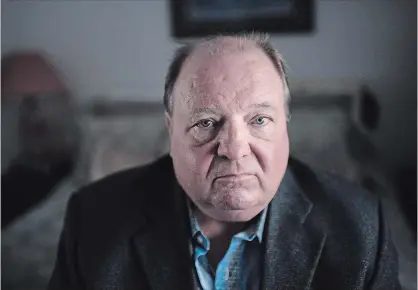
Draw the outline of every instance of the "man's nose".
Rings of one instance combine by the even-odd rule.
[[[250,154],[251,150],[249,143],[249,135],[246,126],[241,126],[234,124],[222,129],[219,135],[218,156],[225,157],[231,160],[238,160]]]

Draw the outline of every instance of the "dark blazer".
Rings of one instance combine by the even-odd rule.
[[[75,289],[148,289],[156,290],[175,289],[195,289],[197,279],[191,254],[190,231],[185,196],[175,179],[171,159],[166,156],[149,165],[115,174],[88,186],[73,195],[69,202],[64,228],[61,235],[56,265],[48,289],[54,290]],[[290,159],[288,169],[276,195],[270,204],[266,225],[260,289],[300,289],[331,290],[379,289],[384,290],[399,289],[397,257],[382,212],[382,207],[377,197],[343,180],[325,173],[313,171],[298,161]]]

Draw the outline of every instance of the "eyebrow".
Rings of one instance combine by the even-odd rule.
[[[260,108],[273,109],[276,107],[272,105],[268,102],[261,102],[263,103],[258,103],[252,104],[247,107],[249,109],[254,109],[254,108],[258,109]]]
[[[220,111],[213,108],[197,108],[193,109],[190,115],[192,116],[190,117],[196,117],[202,114],[208,114],[219,115],[221,114]],[[261,103],[257,103],[247,106],[247,109],[258,109],[262,108],[267,109],[275,109],[275,106],[272,105],[268,102],[263,102]]]
[[[195,108],[197,109],[193,109],[191,113],[191,116],[197,116],[201,114],[211,114],[218,115],[220,114],[218,110],[211,108]]]

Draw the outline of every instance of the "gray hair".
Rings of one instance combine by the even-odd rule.
[[[171,115],[173,111],[173,102],[172,97],[175,84],[183,65],[187,59],[196,48],[200,46],[205,46],[209,51],[213,55],[221,52],[222,48],[215,44],[224,38],[231,35],[221,35],[210,37],[196,43],[187,44],[177,49],[171,62],[165,79],[164,98],[164,103],[165,111]],[[286,64],[282,56],[271,44],[268,40],[268,35],[266,34],[250,33],[252,34],[236,34],[231,36],[235,37],[238,41],[238,48],[243,49],[245,43],[251,43],[262,50],[271,60],[278,72],[283,84],[284,90],[285,108],[288,119],[290,117],[289,113],[290,93],[287,76],[285,69]]]

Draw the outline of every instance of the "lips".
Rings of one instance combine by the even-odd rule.
[[[215,178],[215,182],[216,181],[235,182],[248,180],[253,178],[256,176],[253,174],[230,174],[221,176]]]

